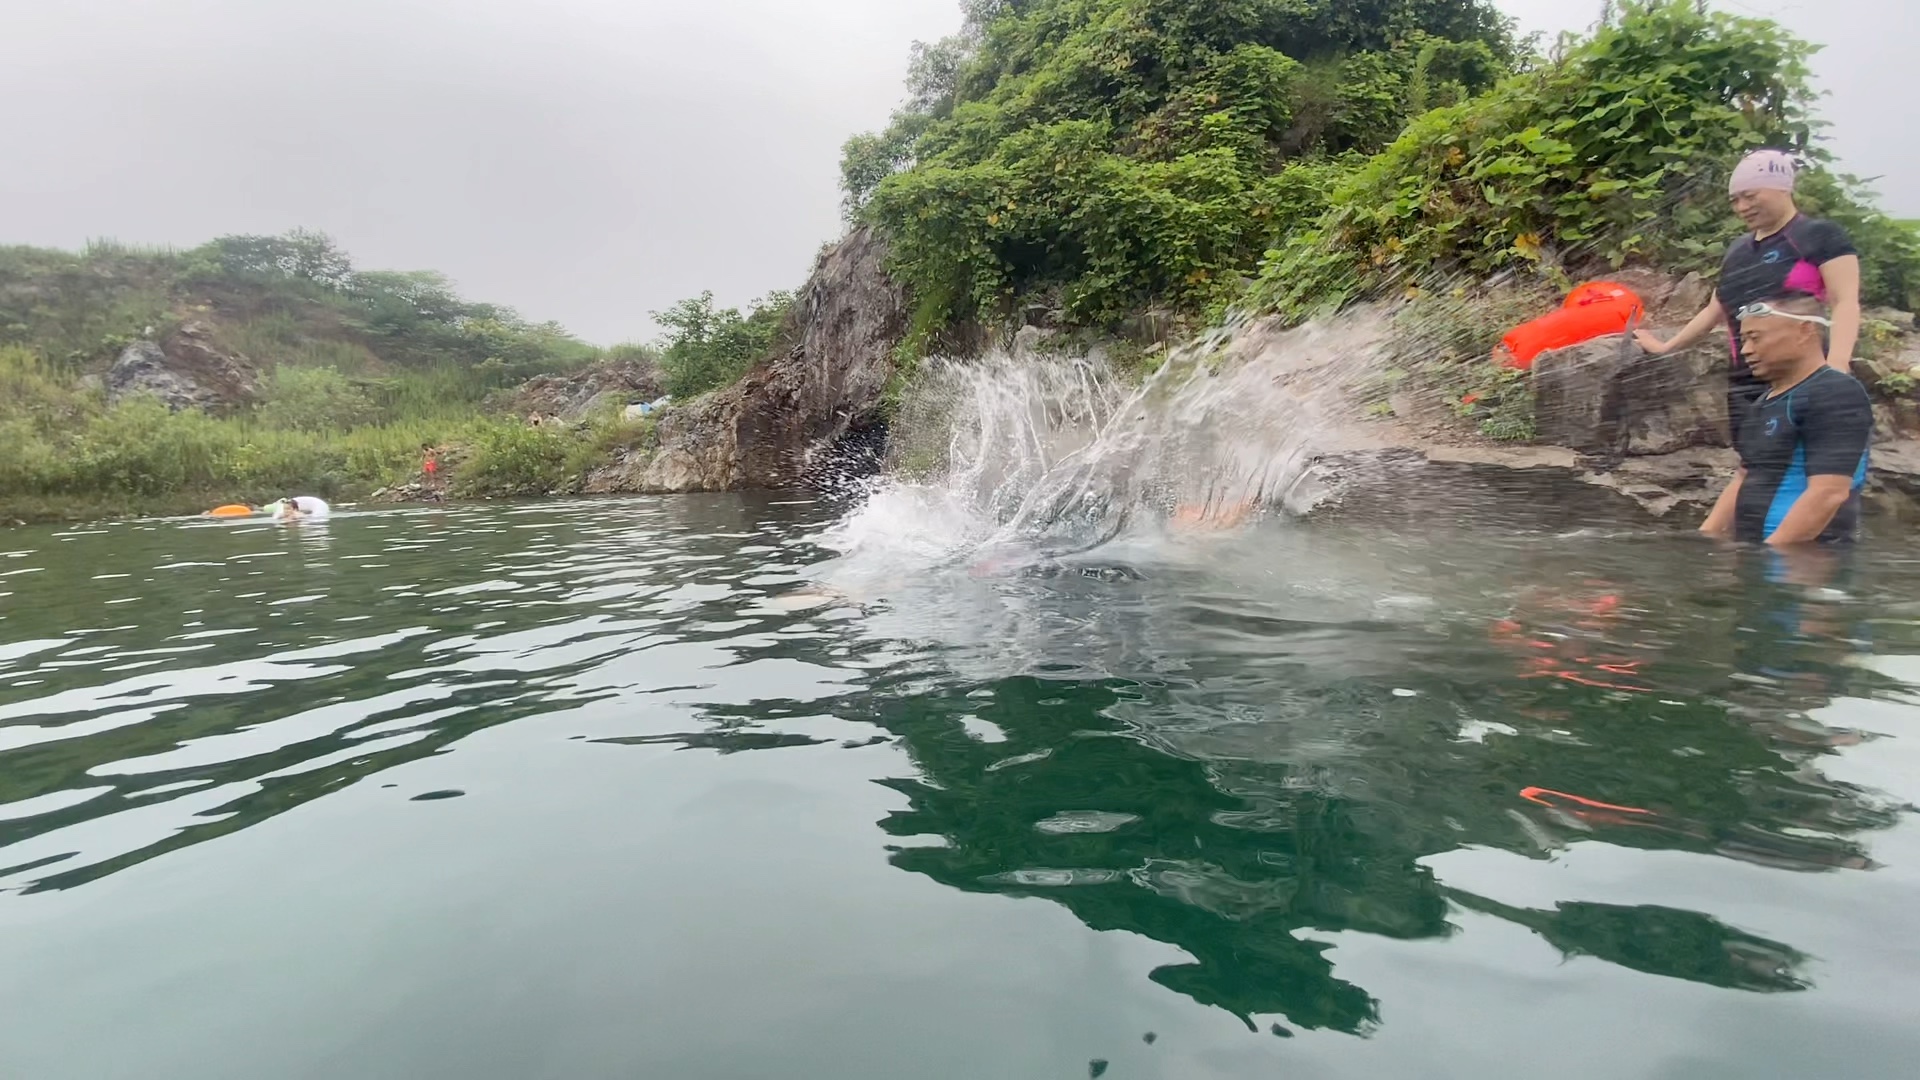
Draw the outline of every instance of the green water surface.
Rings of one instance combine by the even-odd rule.
[[[807,500],[724,496],[339,514],[324,524],[145,522],[0,533],[0,1076],[10,1080],[141,1078],[802,1078],[1703,1078],[1920,1076],[1920,558],[1891,539],[1832,565],[1790,566],[1667,534],[1394,534],[1268,524],[1239,537],[1129,546],[1041,574],[984,575],[955,564],[848,569],[817,541],[836,511]]]

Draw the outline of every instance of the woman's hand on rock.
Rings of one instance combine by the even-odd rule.
[[[1638,330],[1633,333],[1634,341],[1646,352],[1653,355],[1665,355],[1669,350],[1669,345],[1649,331],[1645,330]]]

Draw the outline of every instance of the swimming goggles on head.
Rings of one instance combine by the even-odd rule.
[[[1736,321],[1754,317],[1774,317],[1809,323],[1830,328],[1832,324],[1829,318],[1817,315],[1805,315],[1779,310],[1763,302],[1757,302],[1740,307],[1733,315]]]

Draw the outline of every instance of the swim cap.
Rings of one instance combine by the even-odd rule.
[[[1741,160],[1734,170],[1729,185],[1730,194],[1761,190],[1791,191],[1795,188],[1796,165],[1792,155],[1780,150],[1759,150],[1751,153]]]

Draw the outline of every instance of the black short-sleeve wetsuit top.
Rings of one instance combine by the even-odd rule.
[[[1740,431],[1739,414],[1765,391],[1765,384],[1752,375],[1745,362],[1736,312],[1746,305],[1796,291],[1826,299],[1826,290],[1820,267],[1837,258],[1858,253],[1845,230],[1832,222],[1798,215],[1781,230],[1759,241],[1750,232],[1733,243],[1725,257],[1716,292],[1729,321],[1732,356],[1729,390],[1730,403],[1737,403],[1731,431]]]
[[[1799,497],[1806,492],[1810,475],[1845,475],[1852,478],[1851,495],[1818,539],[1823,543],[1849,541],[1857,534],[1862,490],[1866,480],[1873,421],[1870,401],[1864,387],[1850,375],[1825,366],[1789,390],[1761,397],[1747,413],[1737,444],[1745,475],[1736,503],[1735,536],[1741,541],[1762,542],[1771,537]]]

